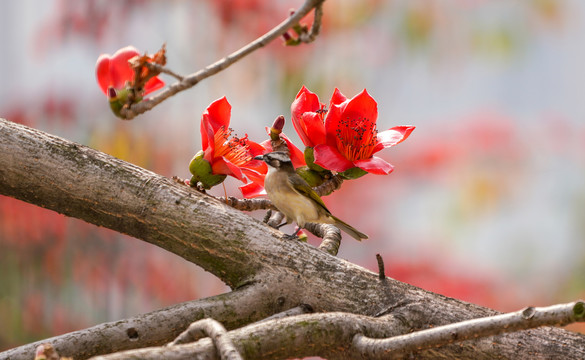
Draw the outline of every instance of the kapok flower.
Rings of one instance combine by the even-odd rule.
[[[266,165],[261,161],[252,159],[258,155],[264,153],[265,149],[258,143],[248,140],[247,135],[241,138],[232,136],[233,130],[229,128],[231,113],[231,106],[225,97],[213,102],[202,115],[201,122],[202,149],[192,160],[189,167],[193,176],[192,181],[200,181],[205,189],[221,183],[228,174],[246,183],[245,172],[267,173]]]
[[[115,52],[112,56],[105,54],[100,55],[96,63],[96,77],[101,90],[106,96],[111,97],[112,93],[109,89],[113,88],[116,92],[126,88],[127,85],[132,85],[135,79],[135,73],[129,63],[129,60],[140,55],[137,49],[132,46],[127,46]],[[143,96],[163,87],[165,83],[157,76],[151,78],[145,83]]]
[[[142,101],[143,96],[164,86],[164,82],[156,76],[158,72],[153,72],[142,64],[147,62],[151,62],[163,65],[166,60],[165,55],[165,45],[152,57],[147,55],[140,56],[137,50],[133,46],[128,46],[119,50],[112,56],[105,54],[100,55],[96,64],[96,78],[101,89],[108,98],[110,107],[116,116],[124,118],[121,114],[123,108],[135,103]],[[140,72],[136,73],[134,68],[140,68]],[[129,61],[135,61],[131,67]]]
[[[326,142],[326,133],[324,123],[324,117],[326,112],[324,104],[320,102],[318,96],[309,91],[304,85],[296,96],[291,106],[291,112],[293,125],[305,147],[312,147]]]
[[[405,140],[415,128],[414,126],[397,126],[382,132],[378,132],[376,123],[378,114],[376,101],[365,90],[351,99],[348,99],[336,88],[331,99],[330,108],[324,118],[324,124],[326,135],[326,142],[317,144],[314,148],[315,163],[327,169],[342,173],[354,168],[355,174],[346,173],[351,178],[359,177],[367,172],[375,174],[388,174],[393,171],[393,166],[382,159],[373,155],[384,148],[391,147]]]

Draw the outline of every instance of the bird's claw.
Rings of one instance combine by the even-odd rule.
[[[283,238],[286,240],[299,240],[299,237],[295,234],[284,234]]]

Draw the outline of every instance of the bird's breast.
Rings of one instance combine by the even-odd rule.
[[[286,173],[273,172],[265,177],[265,188],[269,198],[276,208],[284,214],[288,219],[293,220],[302,228],[306,222],[315,222],[319,219],[320,215],[318,211],[318,205],[311,199],[295,191],[288,181]]]

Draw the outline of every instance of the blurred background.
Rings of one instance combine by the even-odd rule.
[[[290,104],[303,84],[327,103],[336,86],[349,98],[365,88],[378,101],[380,131],[398,125],[416,125],[416,130],[406,142],[377,154],[396,166],[389,176],[369,175],[347,183],[325,200],[333,213],[370,235],[370,240],[359,244],[345,236],[339,256],[377,272],[375,253],[383,255],[389,276],[432,291],[504,311],[515,310],[528,305],[545,305],[585,298],[585,81],[583,35],[585,31],[585,2],[574,0],[481,1],[377,0],[330,0],[325,3],[322,33],[313,44],[286,48],[279,40],[130,122],[115,118],[95,80],[94,68],[97,57],[128,45],[153,54],[166,42],[169,69],[188,75],[240,48],[282,21],[302,0],[116,1],[0,1],[0,116],[92,147],[169,177],[189,177],[188,162],[201,147],[199,129],[201,114],[212,101],[225,95],[233,106],[231,128],[259,142],[266,139],[265,129],[280,113],[287,117],[286,133],[302,146],[290,122]],[[0,350],[101,323],[121,319],[180,302],[226,292],[228,288],[208,273],[172,254],[138,240],[6,197],[0,197],[0,340]],[[237,181],[226,181],[228,195],[240,196]],[[213,191],[223,195],[221,186]]]

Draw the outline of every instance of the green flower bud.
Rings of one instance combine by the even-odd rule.
[[[324,181],[323,177],[317,172],[310,169],[307,166],[303,166],[296,169],[297,174],[299,174],[311,187],[315,187],[321,185]]]
[[[314,163],[314,152],[312,147],[306,147],[304,153],[305,162],[310,169],[317,172],[322,172],[329,171]]]
[[[117,90],[112,87],[108,87],[108,96],[110,107],[112,111],[116,116],[120,118],[125,119],[121,114],[121,110],[128,102],[128,97],[130,93],[130,88],[119,89]],[[134,103],[138,103],[142,101],[142,96],[137,96],[133,102]]]
[[[193,176],[190,181],[191,185],[194,186],[199,182],[204,189],[209,189],[214,186],[219,184],[224,181],[227,175],[219,174],[213,174],[212,171],[211,165],[208,161],[204,159],[204,153],[202,149],[194,156],[189,165],[189,169]]]
[[[354,167],[338,174],[345,179],[350,180],[359,178],[369,173],[362,169],[357,167]]]

